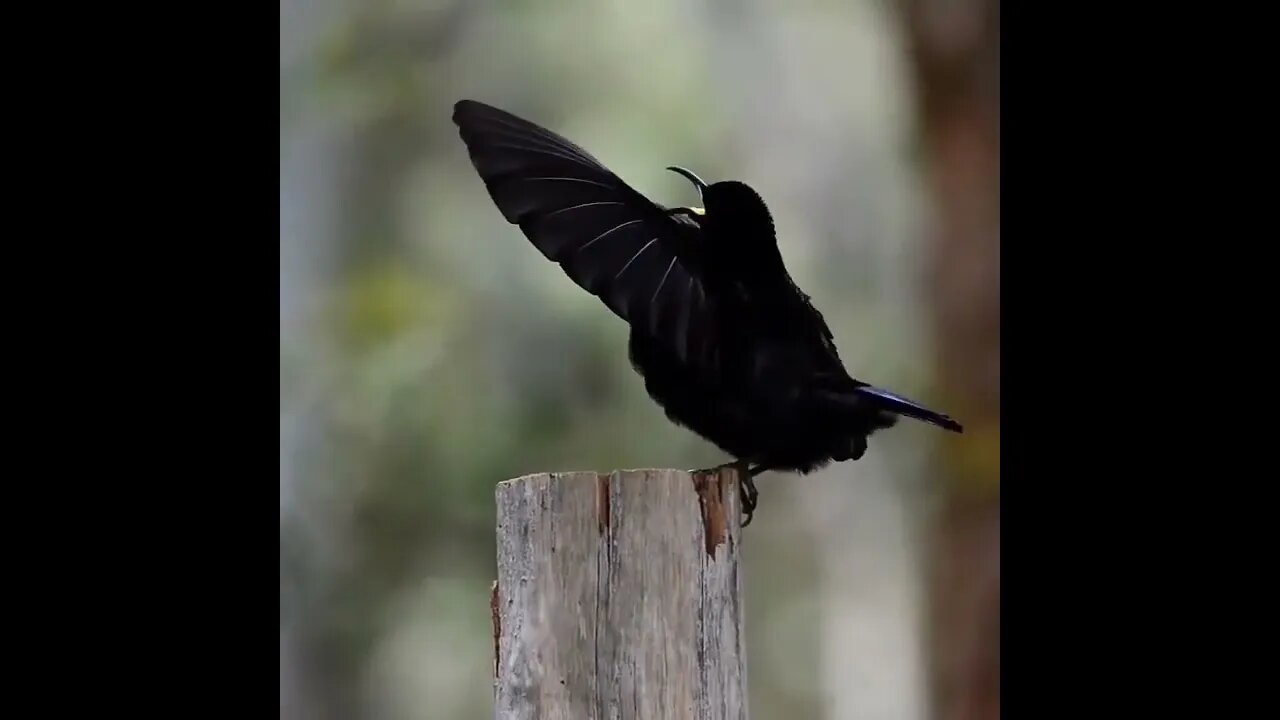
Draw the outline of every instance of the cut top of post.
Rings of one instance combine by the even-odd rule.
[[[496,654],[496,717],[505,720],[516,718],[746,718],[739,542],[741,515],[737,474],[731,469],[705,474],[659,469],[534,474],[500,483],[497,488],[498,578],[493,598]]]

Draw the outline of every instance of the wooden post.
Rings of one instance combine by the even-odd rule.
[[[610,473],[574,472],[530,475],[500,483],[497,488],[497,581],[493,588],[496,716],[497,720],[647,720],[653,718],[712,720],[747,718],[746,683],[740,569],[740,500],[737,476],[732,470],[696,475],[680,470],[629,470]]]

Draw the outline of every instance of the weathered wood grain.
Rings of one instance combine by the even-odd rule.
[[[604,474],[577,472],[531,475],[500,483],[497,489],[498,576],[493,610],[496,653],[496,717],[500,720],[685,720],[745,720],[747,716],[741,572],[739,568],[740,508],[736,474],[726,469],[715,475],[695,475],[679,470],[630,470]]]

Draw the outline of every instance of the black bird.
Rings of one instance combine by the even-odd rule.
[[[855,379],[846,372],[823,317],[789,276],[778,248],[772,216],[760,196],[747,185],[733,180],[707,184],[685,168],[668,167],[696,185],[704,207],[664,207],[641,195],[579,146],[540,126],[478,101],[460,100],[452,113],[473,165],[497,207],[548,258],[630,325],[629,355],[648,392],[670,420],[718,446],[737,460],[718,467],[736,467],[742,478],[743,507],[749,524],[758,497],[752,477],[767,470],[809,473],[834,461],[857,460],[866,452],[868,436],[906,416],[961,433],[959,423],[906,398]]]

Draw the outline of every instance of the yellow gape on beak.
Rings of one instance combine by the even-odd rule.
[[[700,207],[690,207],[689,210],[695,214],[701,216],[705,216],[705,210]]]

